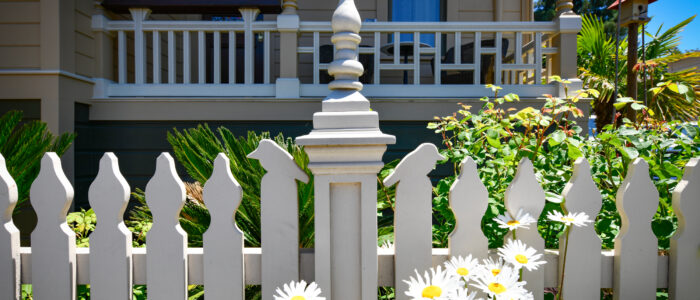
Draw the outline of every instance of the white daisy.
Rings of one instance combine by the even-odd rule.
[[[528,293],[523,287],[526,283],[523,281],[519,281],[519,273],[514,269],[507,266],[502,268],[498,275],[494,275],[490,272],[480,272],[478,276],[475,277],[475,283],[473,286],[480,289],[491,297],[496,300],[502,300],[521,299]]]
[[[449,275],[445,270],[442,270],[441,266],[437,266],[437,270],[430,268],[430,276],[427,270],[423,276],[421,276],[416,269],[416,278],[410,276],[410,280],[404,280],[404,282],[408,284],[409,287],[405,294],[413,300],[422,300],[427,299],[438,300],[444,300],[451,299],[455,294],[460,284],[458,280],[454,277]]]
[[[456,277],[460,277],[467,282],[471,276],[477,271],[479,264],[477,259],[472,258],[472,255],[468,255],[466,258],[459,256],[453,256],[450,261],[445,262],[445,267],[448,273],[449,274]]]
[[[551,211],[547,213],[547,218],[551,220],[564,223],[566,226],[570,226],[572,224],[576,226],[581,227],[585,226],[589,223],[593,222],[586,213],[582,212],[576,213],[569,212],[567,215],[563,215],[560,211]]]
[[[325,297],[320,297],[321,291],[315,282],[313,282],[307,285],[305,281],[303,280],[299,282],[292,281],[289,283],[284,285],[282,291],[279,287],[276,289],[277,295],[273,295],[275,300],[325,300]]]
[[[537,254],[537,252],[533,247],[529,247],[519,240],[515,240],[509,239],[506,245],[498,249],[499,255],[507,262],[515,266],[516,270],[523,267],[527,268],[528,271],[535,270],[541,265],[547,263],[541,260],[543,254]]]
[[[529,224],[536,223],[536,219],[531,216],[530,214],[525,212],[521,208],[513,219],[507,211],[505,215],[501,215],[492,219],[498,223],[499,223],[499,227],[511,230],[514,230],[518,228],[528,228]]]
[[[474,300],[476,296],[477,292],[469,292],[468,289],[464,288],[458,288],[456,293],[454,297],[450,299],[453,300]]]
[[[484,259],[482,265],[480,266],[482,270],[483,271],[491,273],[494,276],[498,276],[501,271],[504,267],[504,263],[503,259],[499,257],[497,261],[494,261],[492,258]]]

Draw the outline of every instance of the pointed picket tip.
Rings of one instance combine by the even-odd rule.
[[[146,197],[147,205],[151,208],[154,218],[158,215],[162,215],[172,221],[177,222],[177,218],[180,210],[185,202],[186,196],[186,192],[184,184],[177,174],[175,167],[174,160],[169,153],[164,152],[157,158],[155,174],[146,185]]]
[[[678,218],[678,229],[675,236],[677,238],[684,234],[684,230],[697,230],[696,225],[688,226],[689,221],[695,224],[700,224],[698,220],[700,209],[700,201],[696,200],[700,197],[700,158],[691,158],[685,166],[685,169],[683,177],[674,190],[672,194],[672,205],[674,212]]]
[[[18,198],[18,194],[16,182],[15,182],[7,169],[6,164],[4,157],[0,154],[0,210],[2,210],[2,220],[1,220],[3,224],[11,221],[14,208],[17,202]]]
[[[443,160],[446,158],[441,155],[435,145],[431,143],[423,143],[416,148],[416,149],[405,156],[399,163],[391,174],[384,179],[383,183],[387,186],[391,186],[402,180],[404,176],[409,176],[426,175],[435,168],[437,161]]]
[[[592,178],[590,166],[589,162],[584,157],[579,157],[574,164],[573,173],[571,178],[565,186],[563,190],[562,195],[565,200],[564,205],[568,211],[577,212],[585,211],[594,221],[602,206],[602,197],[595,183]]]
[[[455,228],[449,236],[449,256],[466,256],[471,254],[481,259],[488,258],[488,240],[481,229],[481,220],[488,206],[488,191],[479,177],[476,162],[470,157],[465,157],[460,164],[460,173],[450,188],[449,193],[449,204],[455,216]]]
[[[467,156],[461,161],[460,166],[460,177],[465,173],[472,173],[477,171],[477,165],[475,161],[469,156]]]
[[[300,181],[306,184],[309,180],[309,177],[296,163],[293,158],[286,150],[270,139],[264,139],[259,142],[258,147],[252,152],[247,155],[248,158],[259,160],[262,166],[269,172],[272,170],[278,170],[289,177]]]
[[[509,213],[516,215],[522,209],[529,213],[536,218],[540,216],[545,204],[545,195],[544,191],[536,177],[533,164],[527,157],[520,160],[515,176],[505,192],[505,205]]]
[[[130,188],[126,180],[120,172],[118,159],[112,152],[106,152],[100,160],[98,173],[95,179],[90,186],[88,192],[88,198],[91,206],[95,211],[98,217],[105,220],[110,219],[118,223],[122,222],[123,213],[129,200]]]
[[[230,168],[230,161],[224,153],[219,153],[214,161],[214,166],[212,174],[203,189],[203,196],[205,204],[212,213],[212,218],[219,211],[227,213],[229,219],[233,215],[241,202],[242,190],[241,186],[236,180],[233,175]]]
[[[45,218],[49,220],[53,219],[52,214],[58,214],[59,220],[65,221],[66,216],[74,195],[74,191],[69,181],[63,172],[60,159],[56,153],[52,152],[48,152],[42,157],[40,171],[30,188],[30,201],[40,221]],[[63,199],[63,201],[55,201],[58,199]]]
[[[648,163],[643,159],[637,158],[630,163],[627,174],[616,195],[616,204],[622,218],[622,230],[626,227],[628,217],[639,218],[637,219],[651,222],[651,219],[657,210],[659,197],[658,192],[650,177]]]

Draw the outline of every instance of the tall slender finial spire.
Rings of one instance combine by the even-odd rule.
[[[331,24],[334,34],[331,39],[332,43],[336,46],[336,52],[334,58],[328,69],[328,73],[336,78],[329,85],[330,90],[344,89],[360,91],[363,85],[358,80],[364,71],[363,66],[358,60],[357,52],[357,48],[361,40],[359,33],[361,26],[361,19],[353,0],[341,0],[333,15]]]

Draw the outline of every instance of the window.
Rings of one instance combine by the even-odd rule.
[[[444,19],[444,0],[393,0],[390,2],[391,20],[397,22],[437,22]],[[434,34],[421,34],[420,42],[433,46],[435,41]],[[409,33],[402,33],[400,37],[400,41],[413,41],[413,34]],[[393,41],[393,37],[389,38]]]

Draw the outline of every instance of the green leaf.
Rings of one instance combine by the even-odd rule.
[[[565,140],[567,136],[566,133],[561,130],[557,130],[549,136],[549,138],[548,142],[550,146],[555,146],[560,144]]]
[[[567,153],[569,157],[569,159],[573,161],[582,156],[583,156],[583,154],[581,150],[577,147],[569,143],[567,149]]]
[[[656,235],[661,238],[668,238],[674,233],[675,229],[672,221],[665,219],[657,219],[653,221],[652,222],[652,229],[655,235]]]

